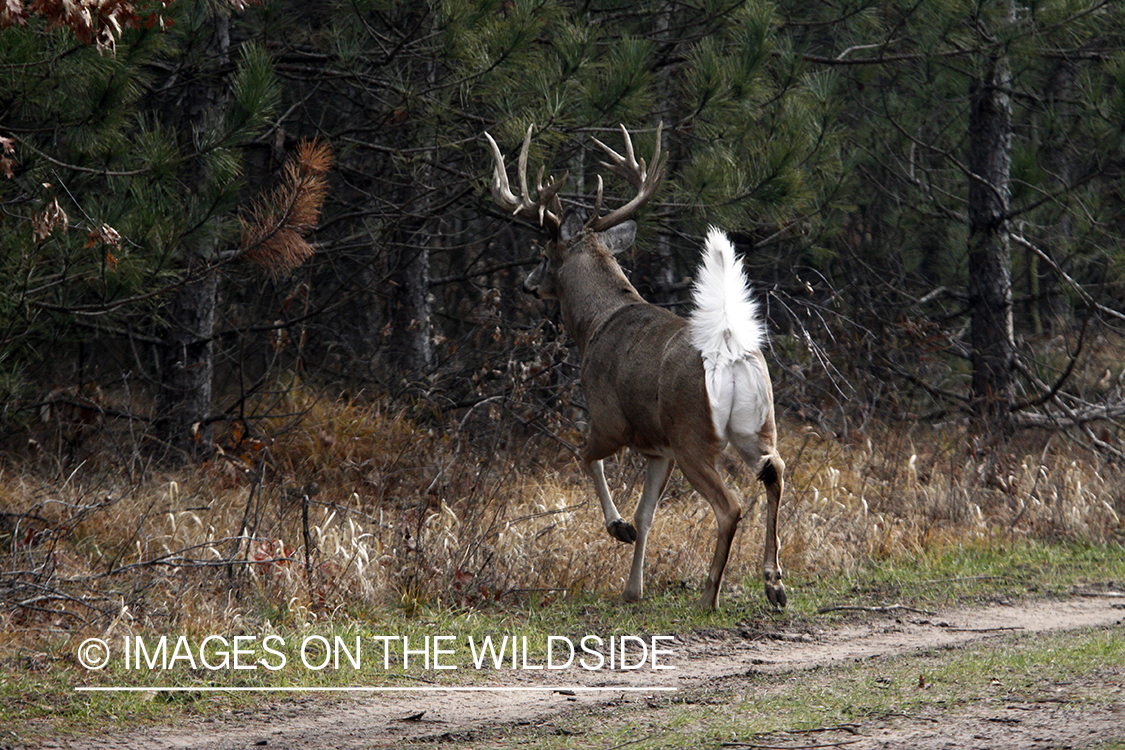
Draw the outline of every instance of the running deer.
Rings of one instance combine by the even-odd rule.
[[[706,238],[700,271],[693,290],[694,310],[689,320],[643,300],[613,257],[633,244],[637,225],[629,218],[652,197],[662,179],[667,158],[661,158],[661,128],[657,132],[651,165],[636,159],[628,131],[622,126],[626,154],[622,155],[593,138],[610,160],[601,164],[631,183],[638,191],[630,201],[602,217],[602,178],[590,219],[563,212],[559,192],[568,175],[543,185],[541,168],[535,198],[529,194],[526,168],[533,126],[529,128],[518,159],[519,196],[512,192],[502,154],[494,139],[485,132],[495,163],[491,192],[497,204],[508,213],[536,220],[549,234],[540,263],[525,280],[524,290],[559,302],[563,322],[581,353],[581,382],[589,413],[588,438],[582,454],[582,464],[593,480],[610,535],[635,547],[624,599],[634,602],[642,597],[646,538],[674,464],[712,507],[719,525],[716,545],[699,606],[716,608],[723,575],[741,512],[740,502],[726,487],[715,464],[729,443],[765,484],[767,499],[763,573],[766,599],[775,607],[784,607],[787,599],[778,558],[777,516],[783,488],[784,462],[776,451],[776,430],[771,382],[761,349],[765,333],[733,246],[722,231],[712,228]],[[609,493],[602,461],[627,446],[648,458],[645,484],[631,524],[621,517]]]

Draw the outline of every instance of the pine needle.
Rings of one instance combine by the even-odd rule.
[[[327,191],[327,173],[333,163],[330,147],[315,141],[301,141],[296,153],[284,166],[282,183],[257,201],[240,218],[242,229],[242,248],[244,257],[272,273],[294,270],[314,254],[314,250],[305,237],[317,224]]]

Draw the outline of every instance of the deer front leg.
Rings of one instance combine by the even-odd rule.
[[[594,481],[595,490],[600,502],[605,521],[605,526],[609,534],[618,540],[625,543],[633,543],[637,538],[637,533],[634,527],[622,518],[612,500],[604,474],[603,461],[599,459],[585,462],[585,468]]]
[[[661,496],[667,484],[674,462],[667,458],[650,458],[648,462],[644,487],[634,515],[634,522],[636,530],[636,541],[629,578],[623,596],[626,601],[639,601],[643,596],[644,573],[644,561],[647,538]]]
[[[765,540],[762,572],[766,598],[774,607],[783,608],[787,606],[787,597],[785,588],[782,582],[782,570],[778,559],[779,543],[777,532],[777,520],[784,482],[783,476],[785,464],[779,457],[773,456],[768,458],[759,474],[759,478],[765,485],[767,497]]]

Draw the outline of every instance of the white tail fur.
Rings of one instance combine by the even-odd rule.
[[[703,356],[707,388],[715,430],[722,441],[732,440],[743,424],[753,430],[759,429],[769,408],[769,382],[762,377],[760,369],[750,358],[759,349],[765,338],[764,328],[758,316],[757,305],[752,298],[742,265],[736,257],[734,246],[722,230],[711,226],[705,242],[699,274],[693,289],[694,310],[690,320],[691,341]]]

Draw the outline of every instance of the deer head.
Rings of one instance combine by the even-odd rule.
[[[540,263],[525,279],[524,290],[545,299],[559,298],[557,272],[572,256],[591,253],[613,256],[630,247],[635,239],[636,227],[631,218],[654,194],[663,178],[668,155],[661,153],[662,123],[658,126],[651,170],[643,158],[637,160],[629,132],[621,125],[626,152],[623,156],[597,139],[592,139],[606,154],[609,160],[599,163],[633,184],[637,194],[625,204],[604,216],[600,216],[603,200],[603,182],[600,174],[592,215],[585,221],[577,212],[565,213],[558,195],[569,173],[543,186],[543,168],[539,169],[535,198],[529,194],[527,175],[527,158],[534,125],[529,126],[520,153],[517,170],[520,195],[515,195],[511,189],[503,156],[494,139],[485,132],[495,161],[491,192],[497,205],[513,214],[538,221],[549,235]]]

